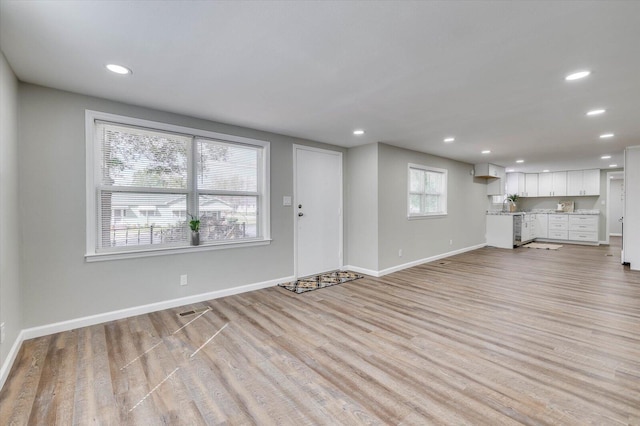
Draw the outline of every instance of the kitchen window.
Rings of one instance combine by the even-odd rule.
[[[408,218],[415,218],[447,215],[447,170],[414,164],[409,164],[408,171]]]
[[[269,243],[269,196],[268,185],[269,143],[267,142],[92,111],[86,111],[87,148],[87,261],[161,254],[190,250],[215,249]],[[200,219],[200,246],[190,246],[190,231],[188,223],[192,216]]]

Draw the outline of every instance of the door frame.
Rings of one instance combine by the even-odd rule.
[[[624,171],[616,171],[614,172],[607,172],[606,177],[607,182],[606,185],[607,194],[606,201],[606,221],[605,228],[606,226],[605,233],[605,244],[610,244],[610,224],[612,219],[610,210],[611,194],[610,196],[611,190],[611,183],[612,177],[617,176],[622,176],[624,182]],[[623,214],[624,212],[624,206],[623,208]]]
[[[340,186],[339,225],[339,249],[338,247],[339,268],[342,269],[344,265],[344,192],[343,153],[340,151],[335,151],[297,144],[293,144],[293,196],[292,211],[294,243],[294,269],[294,275],[295,279],[299,279],[298,272],[298,224],[296,215],[298,202],[297,197],[297,154],[298,150],[304,150],[322,153],[332,155],[336,155],[339,159],[340,167],[339,178]]]

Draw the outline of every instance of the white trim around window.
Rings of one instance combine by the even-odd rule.
[[[417,219],[447,216],[448,170],[418,164],[408,163],[407,188],[407,215],[408,219]]]
[[[85,110],[86,152],[86,262],[108,260],[262,245],[270,244],[270,142],[105,113]],[[127,132],[127,126],[144,137],[148,133],[163,140],[164,146],[170,148],[166,154],[172,157],[171,165],[175,167],[168,175],[157,164],[143,164],[145,173],[151,170],[152,174],[144,175],[136,162],[128,171],[133,177],[104,178],[110,166],[105,166],[105,137],[98,134],[98,129],[104,125]],[[141,221],[164,221],[171,224],[166,226],[171,232],[171,237],[161,241],[141,242],[139,234],[135,243],[130,242],[146,225]],[[202,238],[199,246],[189,246],[188,228],[182,218],[188,212],[208,221],[209,237]],[[108,210],[118,220],[112,230],[116,244],[109,243],[101,228],[108,225],[109,217],[102,217]],[[130,222],[138,220],[133,227],[126,226],[129,240],[119,241],[123,218]],[[238,213],[241,208],[252,218],[245,223],[238,223]],[[224,152],[224,157],[212,155],[198,157],[197,153],[216,152]],[[158,174],[168,177],[168,184],[157,184]],[[153,140],[145,140],[146,145],[156,147]],[[174,140],[182,144],[178,150],[172,144]],[[154,208],[154,215],[145,214],[150,208]],[[228,230],[234,234],[217,235]],[[108,158],[118,160],[111,152]],[[102,199],[108,200],[106,205],[102,205]],[[151,239],[155,235],[151,227]],[[175,159],[178,151],[179,162]]]

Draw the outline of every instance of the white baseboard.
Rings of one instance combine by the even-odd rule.
[[[294,281],[294,276],[290,276],[226,289],[154,303],[93,315],[36,327],[24,329],[20,332],[0,370],[0,390],[3,387],[23,341],[34,338],[79,328],[157,311],[224,297],[274,286],[280,283]]]
[[[24,341],[24,331],[21,331],[18,335],[0,369],[0,390],[2,389],[7,379],[12,366],[16,358],[23,341]]]
[[[376,277],[380,277],[391,273],[441,259],[485,247],[486,243],[480,244],[464,248],[417,260],[395,266],[377,271],[366,269],[351,265],[344,267],[355,272],[362,273]]]
[[[296,278],[292,276],[256,283],[195,295],[144,305],[79,318],[27,329],[23,330],[25,340],[79,328],[157,311],[228,296],[274,286],[279,283],[292,281]]]
[[[380,276],[378,271],[351,265],[348,265],[342,268],[345,270],[347,270],[362,274],[368,275],[371,276],[378,277]]]

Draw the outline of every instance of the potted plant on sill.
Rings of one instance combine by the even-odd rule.
[[[519,198],[520,197],[516,194],[510,194],[507,196],[507,200],[509,203],[509,211],[512,212],[516,212],[517,210],[517,202]]]
[[[199,233],[200,223],[200,219],[197,217],[190,214],[189,215],[191,219],[189,222],[189,226],[191,230],[191,245],[196,246],[198,246],[200,242]]]

